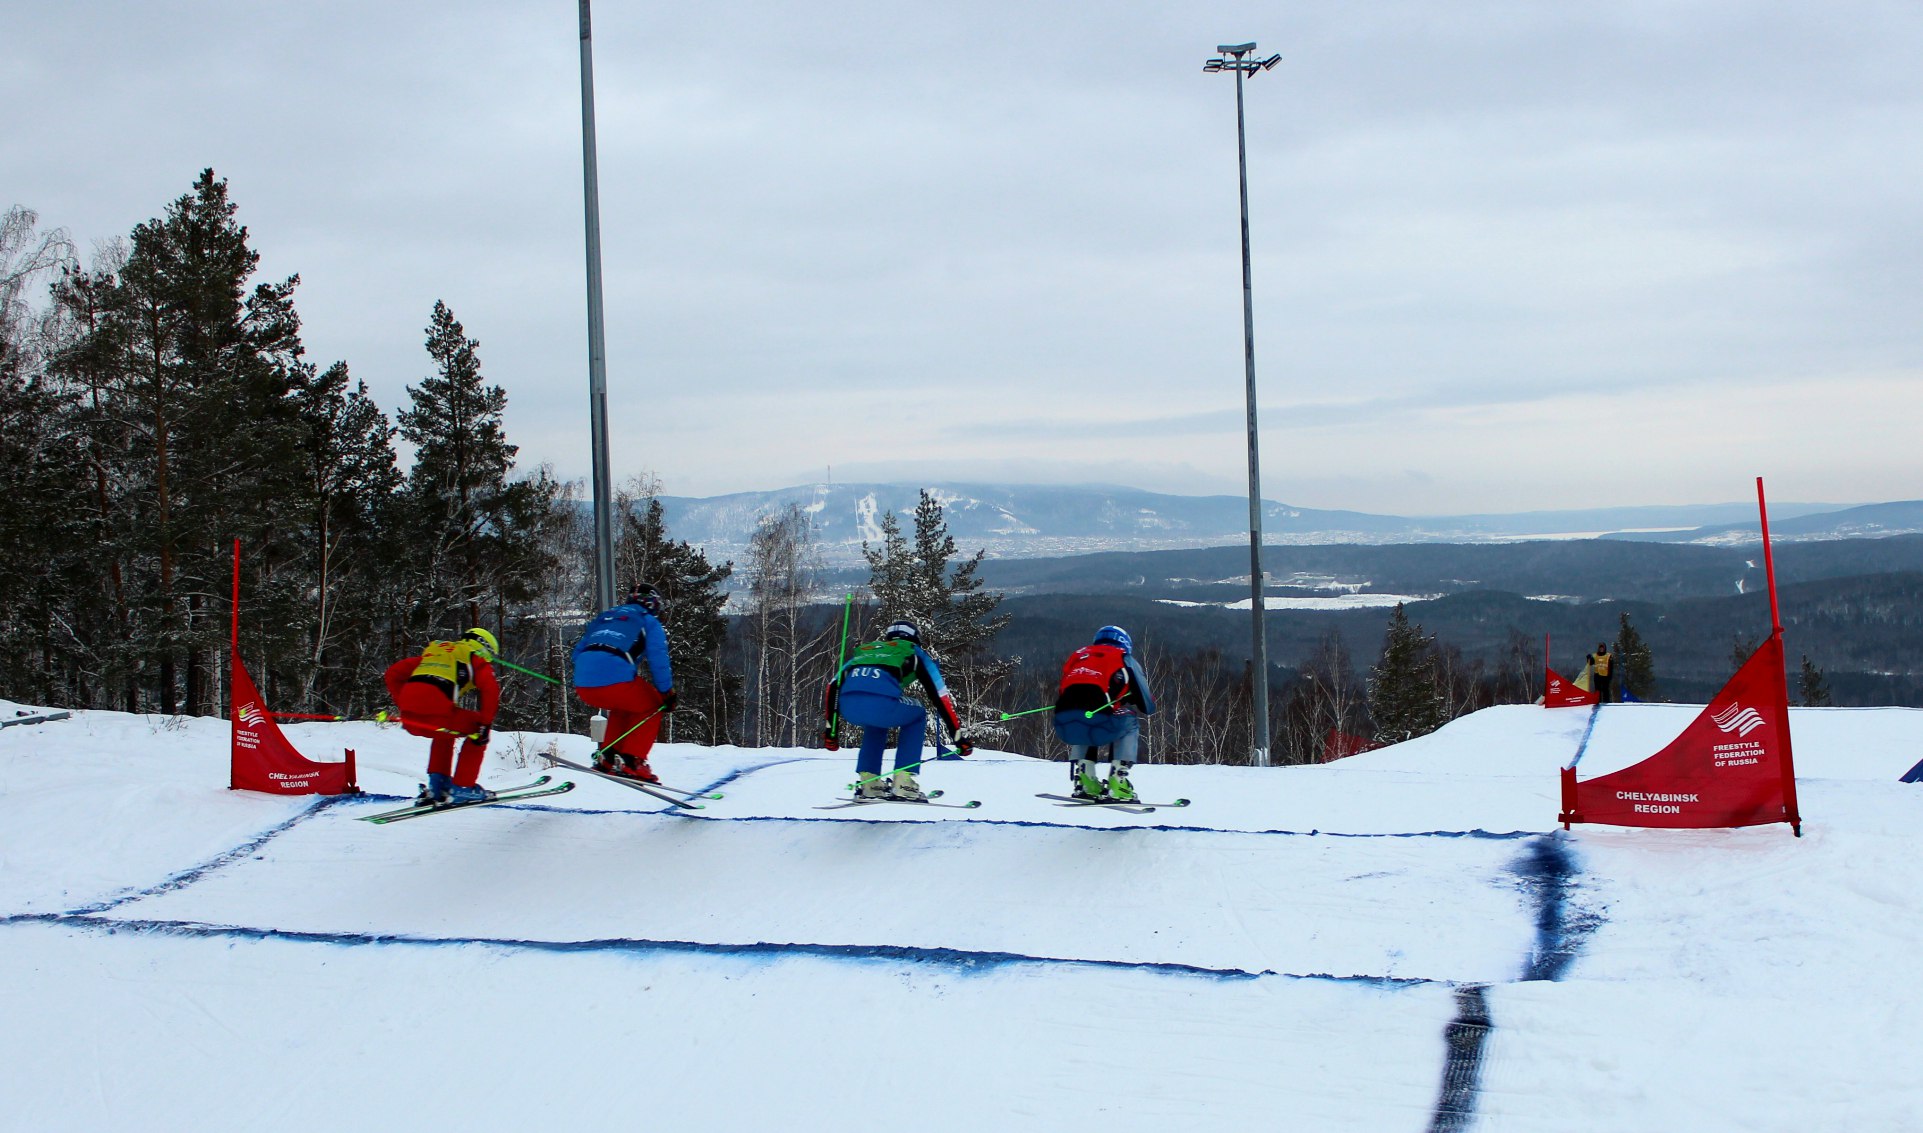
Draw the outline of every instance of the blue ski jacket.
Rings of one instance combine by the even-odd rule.
[[[665,629],[657,618],[639,605],[623,604],[602,612],[585,626],[583,635],[571,652],[573,681],[576,687],[593,688],[626,683],[640,675],[641,661],[645,658],[648,674],[657,689],[665,693],[673,688],[673,680]]]

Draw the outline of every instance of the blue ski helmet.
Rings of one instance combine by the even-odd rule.
[[[921,645],[921,638],[919,632],[913,624],[905,621],[899,621],[890,625],[882,634],[882,640],[903,640],[916,645]]]
[[[1111,644],[1116,646],[1126,653],[1132,651],[1132,642],[1126,631],[1117,626],[1110,625],[1103,627],[1096,632],[1093,639],[1093,644]]]

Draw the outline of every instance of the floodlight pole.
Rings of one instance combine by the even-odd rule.
[[[596,146],[592,70],[590,0],[579,0],[583,140],[592,468],[595,545],[595,609],[610,609],[614,601],[612,498],[607,424],[605,351]]]
[[[1206,72],[1232,71],[1235,75],[1241,232],[1249,495],[1253,654],[1251,664],[1253,707],[1251,763],[1259,767],[1269,766],[1269,694],[1264,617],[1264,572],[1262,564],[1262,528],[1252,302],[1252,280],[1248,209],[1243,78],[1245,72],[1251,76],[1277,65],[1279,54],[1262,61],[1252,57],[1257,44],[1253,43],[1218,46],[1220,57],[1205,62]]]

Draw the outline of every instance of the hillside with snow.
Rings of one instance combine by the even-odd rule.
[[[950,531],[966,548],[983,548],[993,557],[1021,558],[1246,545],[1250,510],[1245,495],[1182,496],[1111,485],[819,483],[710,497],[661,496],[666,522],[675,537],[703,547],[711,559],[743,561],[758,523],[793,506],[809,515],[824,563],[832,567],[860,566],[862,542],[879,543],[883,516],[891,513],[911,533],[913,514],[922,489],[941,502]],[[1607,535],[1680,541],[1731,542],[1725,525],[1747,523],[1754,514],[1750,504],[1617,507],[1517,513],[1411,517],[1309,508],[1264,499],[1262,521],[1266,545],[1305,546],[1507,542],[1528,539],[1589,540]],[[1778,502],[1774,511],[1785,522],[1805,517],[1795,529],[1799,538],[1833,538],[1923,530],[1923,504],[1888,504],[1841,514],[1828,504]],[[1825,525],[1825,514],[1848,517],[1831,533]]]
[[[824,811],[852,778],[848,753],[664,746],[654,762],[669,781],[725,796],[690,815],[598,779],[536,802],[461,810],[382,828],[357,820],[411,796],[426,744],[376,724],[294,724],[288,735],[315,759],[354,748],[366,797],[284,798],[227,791],[227,724],[94,711],[0,731],[0,1110],[9,1129],[667,1128],[732,1129],[1411,1130],[1916,1129],[1923,1104],[1913,1053],[1923,1047],[1923,993],[1908,976],[1923,929],[1923,788],[1896,781],[1923,753],[1923,711],[1792,709],[1806,836],[1776,826],[1712,832],[1556,827],[1558,768],[1576,759],[1585,778],[1635,761],[1684,727],[1694,708],[1614,704],[1600,711],[1491,708],[1422,739],[1325,766],[1270,770],[1144,765],[1135,776],[1147,798],[1195,800],[1145,816],[1059,807],[1034,795],[1063,788],[1063,765],[987,753],[930,767],[923,782],[976,810],[887,805]],[[585,737],[498,734],[483,782],[504,787],[539,775],[542,749],[585,757]]]

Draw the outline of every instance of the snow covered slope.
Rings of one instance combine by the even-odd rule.
[[[1917,824],[1923,789],[1894,782],[1923,748],[1923,711],[1798,710],[1793,717],[1807,832],[1557,830],[1557,768],[1575,758],[1586,776],[1644,755],[1688,721],[1682,706],[1611,706],[1600,712],[1493,708],[1418,740],[1322,767],[1269,770],[1145,766],[1136,777],[1147,796],[1196,802],[1142,816],[1064,808],[1033,796],[1064,786],[1062,765],[991,754],[930,767],[924,781],[979,810],[879,806],[823,811],[852,777],[847,754],[670,746],[655,761],[669,781],[726,795],[691,815],[598,780],[562,796],[378,827],[356,820],[412,794],[425,743],[371,724],[296,724],[288,733],[313,758],[355,748],[366,799],[286,799],[226,791],[225,723],[92,713],[0,734],[0,1108],[10,1129],[329,1129],[368,1124],[466,1128],[929,1129],[1905,1129],[1923,1104],[1905,1061],[1923,1040],[1908,964],[1923,930]],[[502,786],[532,778],[549,744],[579,759],[590,746],[580,737],[499,735],[486,781]]]

